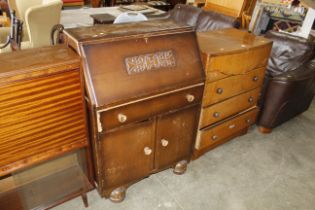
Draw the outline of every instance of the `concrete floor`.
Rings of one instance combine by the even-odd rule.
[[[178,176],[173,174],[170,169],[151,176],[133,185],[128,189],[125,201],[118,204],[111,203],[109,200],[101,199],[95,190],[88,194],[90,206],[85,209],[79,197],[53,209],[55,210],[121,210],[125,209],[138,210],[171,209],[200,210],[306,210],[315,210],[315,100],[311,108],[301,115],[277,128],[270,135],[264,135],[258,132],[254,126],[247,135],[235,139],[209,152],[205,155],[189,164],[188,170],[184,175]]]

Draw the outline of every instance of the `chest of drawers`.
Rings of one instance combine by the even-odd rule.
[[[200,47],[201,55],[206,75],[206,81],[199,124],[199,128],[194,153],[194,158],[198,157],[207,151],[239,135],[246,133],[249,126],[255,123],[258,110],[257,103],[263,82],[265,70],[272,44],[269,40],[255,36],[246,32],[234,29],[226,29],[222,30],[197,33],[198,42]]]
[[[92,187],[92,172],[90,161],[89,146],[83,90],[83,81],[80,57],[70,49],[64,46],[58,46],[21,51],[0,55],[1,66],[0,71],[0,210],[23,209],[45,209],[81,194],[86,202],[86,194]]]
[[[65,30],[66,41],[70,47],[74,48],[83,58],[87,95],[89,110],[96,176],[96,181],[99,193],[115,202],[124,200],[126,188],[133,183],[163,169],[174,167],[174,172],[178,174],[184,173],[187,164],[191,157],[193,147],[195,140],[204,85],[204,76],[195,35],[191,27],[177,25],[173,21],[165,20],[161,21],[151,21],[131,24],[103,25],[87,28]]]

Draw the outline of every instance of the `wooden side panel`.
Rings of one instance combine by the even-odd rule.
[[[100,148],[101,151],[99,155],[102,161],[102,168],[100,172],[104,175],[102,177],[104,182],[99,183],[101,188],[103,190],[124,185],[149,175],[153,168],[153,164],[154,152],[153,153],[154,145],[155,125],[154,121],[146,121],[126,128],[120,129],[114,132],[106,133],[101,137]]]
[[[246,74],[233,76],[228,77],[221,80],[215,81],[217,82],[207,83],[205,86],[205,92],[203,100],[203,107],[205,107],[213,104],[241,93],[261,86],[263,82],[265,67],[251,71]]]
[[[86,134],[85,114],[79,69],[59,74],[27,80],[0,86],[0,175],[4,175],[12,171],[49,158],[88,144]]]
[[[155,159],[155,169],[162,169],[176,163],[178,161],[185,159],[189,159],[191,154],[196,133],[198,118],[199,106],[195,106],[190,108],[179,111],[168,115],[162,116],[158,119],[157,124],[156,146]]]

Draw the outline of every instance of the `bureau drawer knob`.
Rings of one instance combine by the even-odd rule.
[[[119,122],[122,123],[123,123],[127,121],[127,116],[123,114],[118,114],[118,118],[117,116]]]
[[[152,154],[152,149],[148,147],[145,147],[144,150],[145,155],[147,155],[147,156]]]
[[[223,92],[223,88],[218,88],[216,91],[217,94],[222,94]]]
[[[254,99],[251,95],[248,99],[248,102],[251,103],[255,100]]]
[[[254,76],[252,80],[254,81],[258,81],[259,77],[258,76]]]
[[[169,143],[169,141],[165,139],[163,139],[162,138],[161,143],[163,147],[167,147]]]
[[[251,124],[252,123],[251,119],[248,119],[245,121],[249,124]]]
[[[220,113],[218,112],[214,112],[213,115],[213,117],[217,118],[220,117]]]
[[[189,102],[193,102],[195,100],[195,96],[191,94],[187,94],[186,96],[186,100]]]
[[[211,138],[213,139],[211,140],[215,140],[214,141],[218,139],[218,136],[217,135],[213,135]]]

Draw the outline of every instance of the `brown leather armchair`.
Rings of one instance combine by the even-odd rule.
[[[291,119],[301,113],[307,110],[311,103],[314,95],[315,85],[315,43],[312,41],[277,32],[268,32],[265,36],[273,41],[273,45],[270,58],[268,63],[264,85],[260,104],[261,110],[257,123],[261,132],[266,133],[271,132],[273,128]]]

